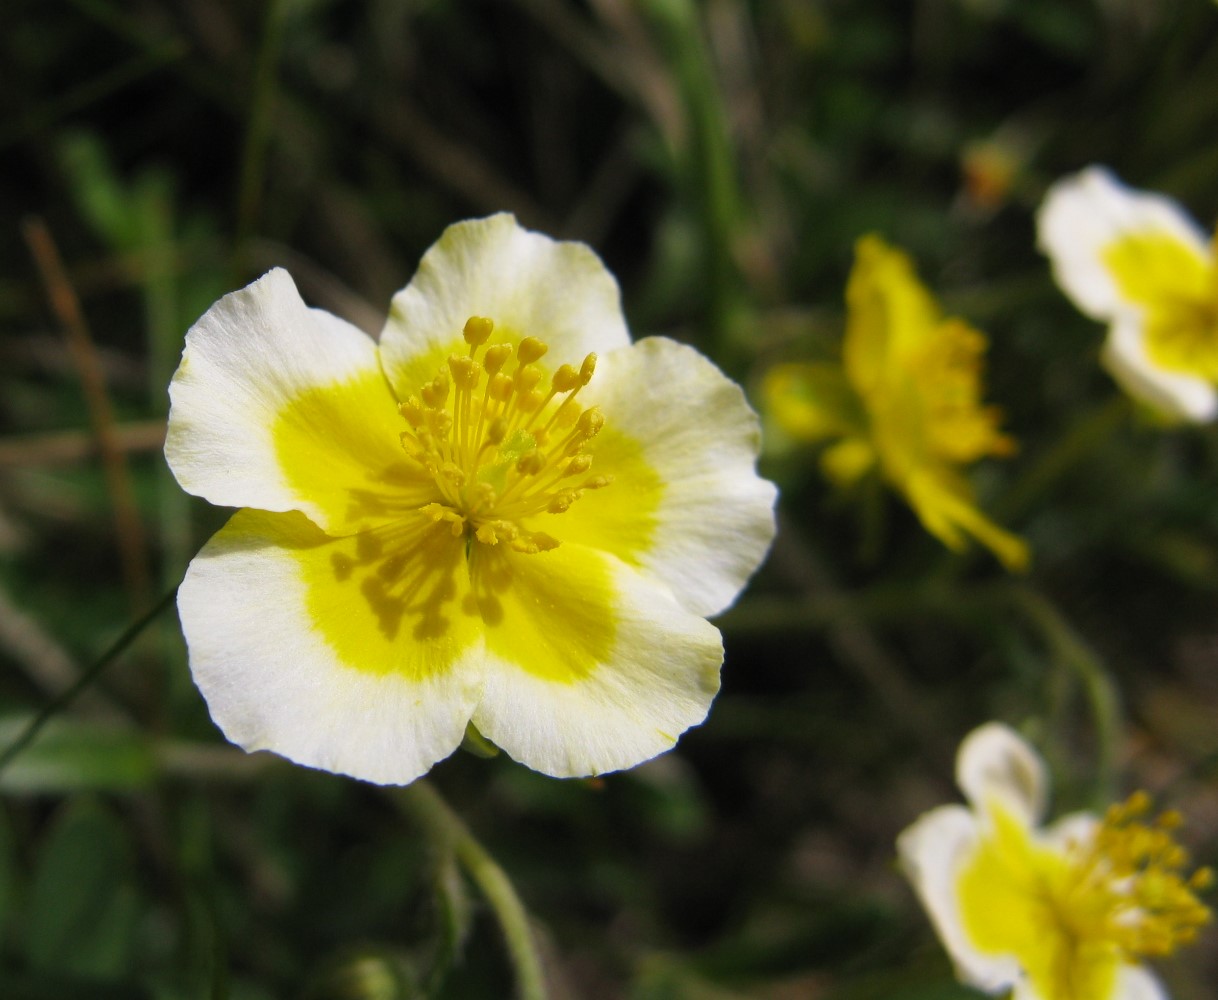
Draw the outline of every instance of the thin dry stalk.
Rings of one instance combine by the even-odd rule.
[[[81,384],[104,470],[108,492],[112,503],[123,576],[133,609],[138,612],[148,608],[150,600],[150,576],[147,543],[136,503],[126,456],[119,437],[101,363],[77,296],[69,280],[49,229],[41,219],[30,217],[23,223],[23,234],[46,289],[50,305],[62,327]]]
[[[0,439],[0,469],[9,468],[50,467],[72,465],[99,455],[101,451],[96,435],[87,430],[67,430]],[[125,452],[142,452],[159,450],[164,444],[166,427],[163,419],[113,426],[113,439],[118,448]]]

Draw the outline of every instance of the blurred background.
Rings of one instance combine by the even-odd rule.
[[[989,389],[1021,451],[974,471],[982,506],[1034,546],[1032,572],[1012,578],[986,552],[951,557],[896,498],[835,496],[808,450],[770,436],[762,471],[781,485],[779,545],[736,607],[724,616],[724,686],[708,720],[661,760],[592,782],[558,782],[510,762],[457,753],[430,779],[510,876],[535,921],[553,995],[560,999],[963,1000],[967,997],[895,864],[894,836],[927,808],[956,798],[951,765],[959,739],[989,718],[1015,724],[1049,754],[1058,812],[1101,804],[1141,786],[1189,816],[1184,838],[1202,862],[1218,861],[1218,441],[1213,428],[1166,429],[1134,411],[1096,363],[1103,332],[1063,299],[1034,245],[1033,213],[1048,183],[1091,163],[1107,163],[1128,183],[1177,197],[1207,229],[1218,211],[1218,7],[1203,0],[366,0],[7,0],[0,8],[0,746],[180,579],[190,557],[228,515],[181,494],[160,457],[169,382],[188,327],[215,299],[278,264],[289,268],[306,299],[376,334],[392,296],[447,223],[503,209],[550,235],[590,242],[618,277],[634,334],[663,333],[697,345],[753,394],[771,364],[837,356],[853,241],[872,231],[909,250],[945,307],[989,333]],[[508,998],[512,971],[486,906],[383,790],[225,746],[191,683],[176,619],[168,610],[0,775],[0,996],[12,998]],[[1218,980],[1218,945],[1212,932],[1161,970],[1175,998],[1202,1000]]]

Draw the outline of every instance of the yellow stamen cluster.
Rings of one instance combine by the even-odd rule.
[[[1098,923],[1091,931],[1114,943],[1128,956],[1163,957],[1194,940],[1198,930],[1213,917],[1210,910],[1195,895],[1213,883],[1213,870],[1201,867],[1188,875],[1189,853],[1174,840],[1173,832],[1182,822],[1179,813],[1170,810],[1146,822],[1152,804],[1146,792],[1136,792],[1126,802],[1110,807],[1092,840],[1076,847],[1070,891],[1080,905],[1075,912],[1091,914]]]
[[[605,424],[598,407],[581,408],[575,397],[591,381],[596,367],[597,355],[589,353],[578,368],[563,363],[550,377],[548,389],[542,387],[547,375],[538,363],[549,347],[535,337],[525,337],[514,347],[506,342],[485,346],[493,333],[492,320],[471,316],[463,331],[469,354],[452,356],[434,378],[398,407],[410,429],[400,434],[404,450],[435,483],[440,498],[419,508],[420,513],[438,523],[449,523],[454,537],[463,534],[489,546],[504,542],[519,552],[536,553],[557,547],[558,541],[544,532],[527,530],[522,523],[535,515],[563,513],[586,492],[610,485],[609,475],[588,476],[593,457],[585,449]]]

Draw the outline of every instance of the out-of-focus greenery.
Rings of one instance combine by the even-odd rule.
[[[554,997],[964,1000],[943,953],[894,864],[893,836],[927,807],[952,799],[951,754],[964,733],[992,717],[1020,726],[1051,752],[1062,811],[1141,785],[1190,816],[1187,839],[1203,862],[1218,855],[1218,439],[1213,428],[1162,429],[1126,404],[1096,362],[1102,331],[1063,300],[1034,246],[1032,214],[1047,183],[1090,162],[1107,163],[1133,185],[1171,193],[1206,221],[1218,210],[1218,9],[1204,0],[704,0],[267,0],[7,0],[0,8],[0,739],[4,746],[148,604],[171,586],[224,514],[182,495],[159,457],[168,383],[187,327],[215,298],[278,263],[290,269],[307,299],[376,332],[390,297],[448,222],[506,208],[531,228],[592,243],[620,279],[632,329],[690,340],[751,389],[770,363],[834,355],[840,340],[842,288],[856,237],[871,230],[908,249],[947,306],[990,334],[990,387],[1022,452],[975,473],[983,505],[1034,545],[1033,572],[1013,579],[984,554],[952,558],[891,498],[835,498],[802,450],[774,449],[763,470],[782,486],[780,541],[750,590],[720,622],[727,644],[723,690],[707,722],[661,760],[593,782],[555,782],[500,759],[457,754],[431,780],[510,876],[535,921]],[[511,996],[511,969],[484,901],[384,790],[227,748],[205,716],[171,613],[150,630],[0,775],[0,996],[12,998],[494,998]],[[52,236],[87,325],[86,361],[101,368],[111,417],[98,416],[31,253],[34,219]],[[1202,1000],[1218,979],[1214,934],[1162,969],[1176,998]],[[94,445],[100,430],[126,460],[107,474]],[[136,516],[122,518],[124,481]]]

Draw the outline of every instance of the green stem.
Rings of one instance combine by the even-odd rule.
[[[451,850],[493,909],[503,932],[516,977],[519,1000],[545,1000],[547,995],[541,963],[526,911],[507,875],[475,838],[460,818],[429,783],[421,779],[402,789],[395,796],[398,803],[426,833],[433,843],[442,849]]]
[[[708,46],[704,12],[696,0],[649,0],[639,6],[650,22],[677,89],[685,117],[683,134],[673,144],[676,183],[690,199],[690,206],[702,229],[702,247],[707,311],[705,319],[719,349],[716,355],[722,363],[725,351],[739,353],[739,345],[730,340],[745,297],[734,253],[743,212],[734,146],[720,84]]]
[[[286,0],[271,0],[266,9],[263,33],[250,89],[250,112],[241,163],[235,243],[240,254],[252,233],[260,199],[266,153],[271,131],[273,106],[277,87],[276,70],[282,41],[287,9]]]
[[[74,683],[45,705],[11,744],[0,755],[0,773],[4,770],[35,738],[46,723],[56,714],[65,708],[109,666],[176,597],[176,586],[158,601],[140,618],[125,630],[105,652],[90,666],[84,671]]]
[[[1111,679],[1097,656],[1048,600],[1026,586],[1012,589],[1013,602],[1038,629],[1049,647],[1061,663],[1073,670],[1080,680],[1091,709],[1095,728],[1096,764],[1095,801],[1100,806],[1114,801],[1116,793],[1116,759],[1121,726],[1119,698]]]

